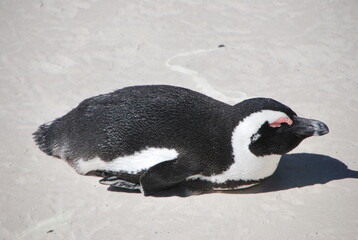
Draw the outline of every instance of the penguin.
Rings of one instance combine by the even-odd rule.
[[[273,174],[277,167],[281,156],[294,149],[307,137],[326,135],[329,131],[327,125],[317,120],[302,118],[287,106],[270,98],[251,98],[234,105],[229,105],[197,92],[184,88],[165,85],[145,85],[128,87],[86,99],[65,115],[51,122],[41,125],[33,135],[35,142],[44,153],[57,158],[63,159],[80,174],[102,177],[100,183],[124,189],[138,189],[146,196],[153,195],[162,191],[179,185],[183,185],[205,191],[242,189],[256,185]]]

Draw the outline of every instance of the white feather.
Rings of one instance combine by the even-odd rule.
[[[129,173],[136,173],[142,170],[147,169],[159,163],[170,160],[174,159],[178,156],[178,152],[174,149],[160,148],[147,148],[139,152],[136,152],[132,155],[125,156],[119,157],[110,161],[104,161],[97,157],[89,160],[85,160],[81,159],[77,160],[75,167],[76,171],[81,174],[85,174],[89,172],[94,170],[115,171],[121,171]]]
[[[232,136],[232,145],[233,149],[234,163],[230,166],[228,170],[220,174],[209,176],[197,175],[189,177],[188,179],[200,179],[216,183],[224,183],[229,180],[237,180],[235,181],[244,180],[244,181],[251,180],[257,180],[265,178],[273,174],[277,167],[280,159],[280,155],[272,155],[261,157],[257,157],[248,149],[251,142],[251,138],[260,128],[265,122],[272,123],[282,117],[288,117],[285,113],[277,111],[267,110],[262,110],[262,111],[254,113],[242,120],[234,130]]]

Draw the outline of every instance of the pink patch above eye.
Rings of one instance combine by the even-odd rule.
[[[273,128],[280,127],[282,123],[287,123],[285,124],[292,125],[293,123],[293,122],[290,118],[284,117],[282,117],[278,119],[274,122],[269,124],[271,128],[272,127],[275,127]]]

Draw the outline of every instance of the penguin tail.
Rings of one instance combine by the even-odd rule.
[[[49,138],[49,134],[51,126],[53,123],[51,122],[49,123],[47,123],[40,126],[37,131],[32,134],[35,142],[37,144],[41,151],[51,156],[53,156],[52,144]]]

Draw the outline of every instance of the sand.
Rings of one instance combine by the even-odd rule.
[[[325,239],[358,239],[358,175],[358,128],[356,122],[358,118],[358,2],[354,0],[338,1],[209,1],[120,1],[72,0],[4,1],[0,1],[0,122],[1,126],[0,169],[0,239],[52,239],[172,239]],[[326,136],[307,139],[291,153],[283,157],[279,167],[272,179],[260,186],[243,192],[205,194],[192,196],[146,197],[137,193],[112,192],[98,182],[98,178],[80,176],[63,161],[45,155],[35,146],[31,135],[40,124],[61,116],[76,106],[83,99],[127,86],[139,84],[167,84],[187,87],[228,103],[233,104],[249,97],[261,96],[274,98],[288,105],[302,116],[321,120],[329,126],[331,132]]]

